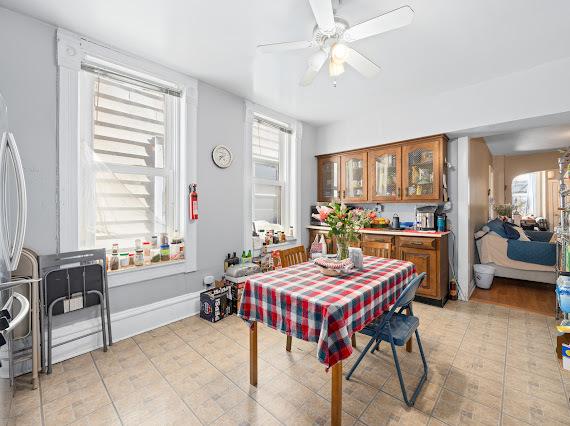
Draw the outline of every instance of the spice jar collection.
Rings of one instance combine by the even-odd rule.
[[[170,240],[167,233],[163,233],[159,235],[153,235],[151,241],[145,241],[143,242],[139,239],[135,240],[135,249],[133,250],[120,252],[118,243],[113,243],[110,255],[107,256],[107,270],[114,271],[134,268],[161,262],[167,262],[181,260],[185,258],[185,247],[183,238],[175,237]]]

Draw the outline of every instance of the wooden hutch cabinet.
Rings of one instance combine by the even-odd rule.
[[[443,200],[443,179],[447,140],[445,134],[427,137],[325,156],[318,156],[318,191],[317,196],[319,202],[329,202],[333,200],[340,200],[350,203],[383,202],[426,202]]]
[[[318,202],[342,201],[355,204],[376,203],[436,203],[444,201],[444,180],[447,144],[448,138],[444,135],[432,136],[317,157],[318,163]],[[418,299],[442,306],[447,299],[449,278],[448,263],[448,238],[446,234],[435,237],[425,234],[407,234],[403,232],[370,232],[363,229],[359,242],[353,245],[360,245],[365,255],[405,260],[414,263],[418,273],[424,272],[428,275],[417,292]],[[328,253],[337,252],[334,238],[327,238]],[[315,235],[329,232],[321,228],[310,230],[310,243]]]
[[[340,155],[328,156],[318,157],[318,182],[317,186],[318,200],[332,202],[330,201],[340,199]]]

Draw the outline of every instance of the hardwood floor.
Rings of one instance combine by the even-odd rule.
[[[555,300],[554,285],[497,277],[495,277],[490,290],[476,288],[472,295],[471,299],[475,301],[509,307],[518,308],[528,311],[542,314],[550,316],[554,316],[555,308]]]

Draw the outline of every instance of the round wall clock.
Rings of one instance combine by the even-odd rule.
[[[233,156],[231,150],[227,146],[223,145],[217,145],[212,152],[212,158],[214,162],[218,167],[223,168],[228,168],[231,164],[233,160]]]

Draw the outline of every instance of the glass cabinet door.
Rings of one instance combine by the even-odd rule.
[[[368,153],[369,189],[369,199],[376,201],[401,200],[401,147],[394,148],[390,148],[373,150]]]
[[[334,200],[338,200],[340,197],[340,156],[330,156],[332,157],[319,158],[318,163],[318,201],[323,202],[330,202]]]
[[[356,154],[350,154],[341,156],[341,197],[344,201],[351,202],[367,201],[367,153],[358,153]]]
[[[404,199],[440,199],[440,156],[439,145],[435,142],[427,142],[418,144],[408,145],[403,147],[403,187]]]

